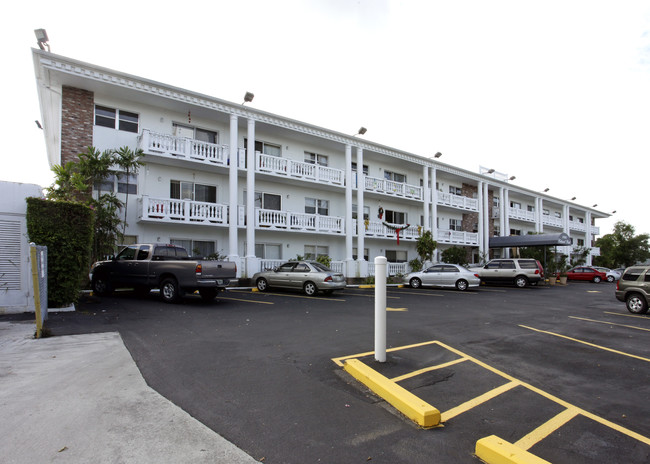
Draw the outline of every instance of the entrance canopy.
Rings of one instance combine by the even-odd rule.
[[[496,237],[490,237],[489,242],[489,248],[502,248],[521,247],[544,246],[563,246],[572,245],[573,240],[567,233],[559,233],[555,234],[536,234],[516,236]]]

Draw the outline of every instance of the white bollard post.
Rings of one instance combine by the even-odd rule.
[[[379,256],[374,259],[375,265],[375,354],[375,359],[379,362],[386,362],[386,291],[387,261],[386,257]]]

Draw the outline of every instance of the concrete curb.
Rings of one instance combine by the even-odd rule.
[[[550,464],[549,462],[536,456],[521,448],[502,439],[495,435],[491,435],[477,441],[475,455],[488,464]]]

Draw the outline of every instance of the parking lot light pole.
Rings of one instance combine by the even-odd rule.
[[[379,362],[386,362],[386,356],[386,292],[387,258],[382,256],[377,256],[374,261],[375,263],[375,349],[375,359]]]

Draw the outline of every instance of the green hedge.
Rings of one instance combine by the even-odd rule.
[[[38,198],[27,198],[27,230],[30,242],[47,246],[48,250],[48,307],[53,308],[68,306],[78,301],[80,291],[88,273],[93,234],[93,211],[87,206],[77,203],[61,201],[51,201]]]

